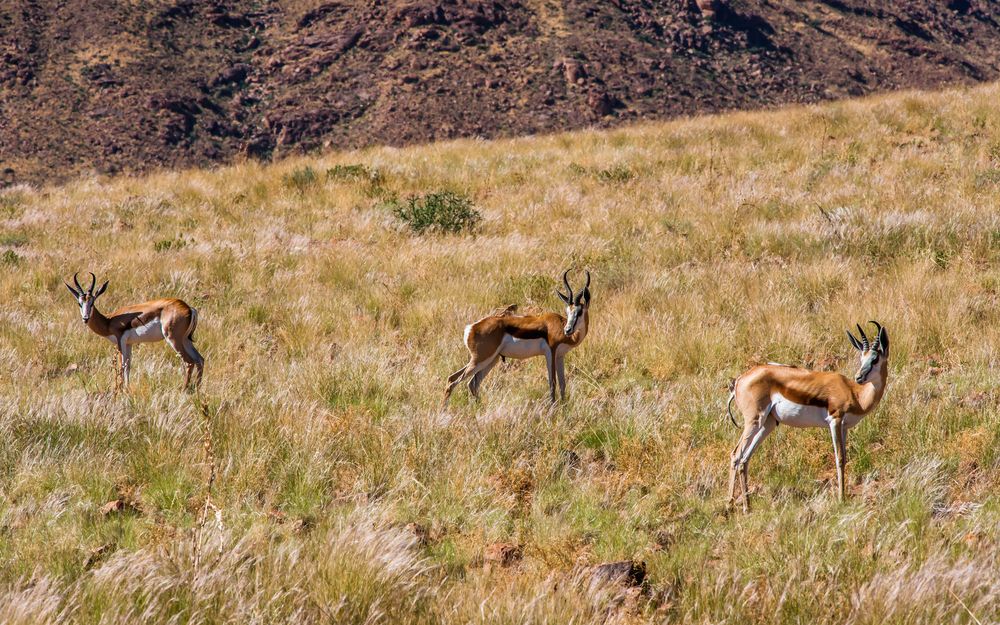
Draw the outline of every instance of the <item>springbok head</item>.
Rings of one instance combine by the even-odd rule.
[[[889,340],[887,332],[877,321],[870,321],[876,328],[876,337],[873,344],[869,340],[859,323],[857,327],[861,340],[856,339],[848,330],[848,336],[854,348],[859,351],[859,368],[854,379],[858,383],[864,382],[875,366],[882,359],[888,358]]]
[[[104,293],[108,285],[108,280],[95,292],[94,288],[96,285],[96,276],[91,272],[92,282],[89,288],[85,290],[80,284],[75,273],[73,278],[76,288],[75,288],[64,282],[68,290],[72,293],[78,304],[83,322],[87,323],[92,314],[95,301],[98,297]]]
[[[586,279],[585,285],[581,291],[575,295],[568,280],[568,270],[563,273],[563,282],[569,295],[564,295],[561,290],[557,290],[557,295],[567,305],[566,312],[567,322],[564,329],[564,333],[568,335],[573,333],[580,318],[589,306],[591,298],[591,294],[589,288],[591,277],[589,271],[585,271]]]

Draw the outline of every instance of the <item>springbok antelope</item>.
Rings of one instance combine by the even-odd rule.
[[[501,357],[518,359],[545,356],[546,360],[551,402],[555,402],[556,378],[559,384],[560,398],[565,399],[565,355],[584,340],[588,332],[591,295],[589,288],[591,277],[587,270],[584,288],[575,295],[569,283],[567,270],[562,276],[568,295],[557,290],[558,297],[566,304],[566,317],[551,312],[535,315],[513,315],[514,307],[509,307],[499,314],[488,316],[465,327],[464,339],[471,356],[468,364],[449,376],[444,402],[447,402],[454,388],[468,378],[468,387],[474,398],[479,399],[479,388],[486,376]]]
[[[197,369],[196,389],[201,384],[204,360],[192,343],[198,317],[198,312],[179,299],[159,299],[117,309],[108,318],[95,308],[96,299],[104,293],[108,285],[107,280],[95,293],[96,277],[91,272],[92,281],[90,287],[84,290],[74,273],[75,288],[64,282],[79,306],[82,320],[93,332],[108,339],[116,346],[120,355],[120,367],[116,376],[116,388],[129,385],[132,345],[139,343],[154,342],[165,339],[180,356],[187,366],[184,388],[190,388],[192,370]]]
[[[861,326],[857,326],[861,337],[860,341],[847,331],[852,346],[859,352],[860,364],[853,381],[838,373],[813,371],[774,363],[753,367],[735,380],[727,407],[728,416],[736,426],[731,409],[734,400],[744,419],[743,433],[732,452],[729,477],[730,507],[736,504],[736,480],[739,473],[743,495],[743,510],[749,512],[749,500],[747,470],[748,462],[762,441],[780,424],[801,428],[829,428],[832,438],[837,475],[839,500],[844,499],[847,432],[878,405],[884,393],[887,381],[889,342],[887,331],[876,321],[871,321],[877,332],[874,343],[870,343]]]

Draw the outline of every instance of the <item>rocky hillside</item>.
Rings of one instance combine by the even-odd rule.
[[[809,102],[890,89],[989,80],[1000,74],[1000,7],[985,0],[822,0],[410,0],[232,0],[228,1],[4,0],[0,14],[0,184],[55,181],[86,171],[115,172],[204,164],[245,155],[261,157],[316,148],[408,143],[457,137],[523,134],[791,102]]]

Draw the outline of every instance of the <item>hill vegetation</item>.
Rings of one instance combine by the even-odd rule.
[[[915,94],[495,142],[464,140],[403,149],[381,148],[203,170],[167,171],[136,178],[84,178],[61,186],[8,188],[0,203],[0,621],[10,624],[143,622],[148,623],[974,623],[1000,620],[1000,415],[996,376],[1000,330],[1000,86]],[[724,417],[727,382],[751,364],[772,360],[853,374],[856,363],[843,330],[871,318],[883,322],[893,340],[887,395],[848,439],[849,500],[837,504],[829,432],[778,428],[751,463],[752,514],[730,514],[725,509],[727,457],[739,433]],[[440,406],[445,377],[465,361],[462,326],[506,304],[553,310],[558,276],[566,267],[593,272],[590,336],[567,358],[570,398],[551,409],[541,361],[507,362],[487,378],[481,405],[458,391],[447,409]],[[179,296],[200,310],[196,341],[207,362],[201,395],[183,394],[181,363],[163,343],[136,350],[129,394],[112,395],[112,346],[84,328],[63,283],[78,269],[111,280],[101,310],[160,296]],[[645,563],[645,578],[638,588],[594,580],[592,566],[619,559]],[[456,227],[414,227],[406,214],[434,223],[438,205],[464,217]]]
[[[50,182],[95,172],[103,174],[208,165],[247,156],[263,159],[319,150],[410,144],[463,137],[491,138],[622,124],[687,115],[843,98],[881,91],[996,80],[1000,75],[1000,5],[986,0],[910,0],[886,3],[868,0],[452,0],[146,0],[137,3],[101,0],[4,0],[0,10],[0,184]]]

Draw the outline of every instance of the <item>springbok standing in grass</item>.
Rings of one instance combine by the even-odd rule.
[[[575,295],[569,283],[567,270],[562,276],[568,295],[557,290],[558,297],[566,304],[566,317],[550,312],[537,315],[514,315],[511,307],[500,314],[486,317],[465,327],[464,339],[470,354],[469,363],[449,376],[445,397],[445,404],[456,386],[467,379],[470,392],[478,400],[480,384],[501,357],[518,359],[545,356],[546,360],[551,402],[555,402],[556,378],[558,380],[561,399],[565,400],[565,355],[585,339],[589,325],[590,284],[591,278],[588,270],[584,288]]]
[[[889,338],[885,329],[877,322],[871,321],[878,331],[872,345],[859,324],[860,341],[848,331],[848,338],[859,353],[860,365],[853,381],[838,373],[813,371],[785,365],[771,364],[753,367],[735,380],[727,408],[730,419],[736,424],[731,409],[734,400],[744,419],[743,432],[731,455],[729,482],[730,507],[736,504],[736,480],[739,473],[743,494],[743,510],[749,511],[747,467],[750,459],[762,441],[780,424],[803,428],[810,427],[829,428],[833,444],[837,475],[839,499],[844,499],[847,432],[878,405],[886,388]]]
[[[165,339],[180,356],[187,366],[184,388],[190,388],[192,370],[197,369],[196,388],[201,384],[204,360],[192,343],[198,317],[198,312],[179,299],[159,299],[120,308],[112,312],[110,317],[105,317],[95,306],[96,299],[104,293],[108,285],[107,280],[95,293],[96,277],[91,272],[92,282],[90,287],[84,291],[77,278],[77,273],[73,277],[76,288],[64,283],[78,303],[83,322],[95,333],[106,338],[114,344],[120,353],[120,366],[116,378],[116,388],[129,385],[132,345],[139,343],[154,342]]]

